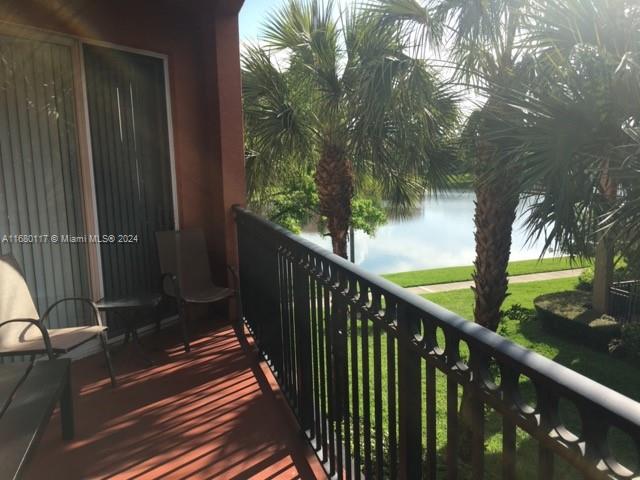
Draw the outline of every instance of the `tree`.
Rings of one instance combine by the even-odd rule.
[[[628,0],[550,0],[532,3],[526,43],[535,56],[528,89],[505,92],[504,101],[512,105],[510,127],[493,133],[495,139],[508,137],[514,146],[511,157],[517,157],[522,173],[522,191],[535,192],[536,199],[527,215],[533,235],[546,235],[546,244],[575,255],[595,255],[593,307],[600,312],[607,312],[608,291],[613,275],[616,238],[627,231],[619,226],[628,211],[628,199],[633,190],[633,155],[627,146],[632,142],[628,132],[638,125],[640,113],[640,9],[635,2]],[[621,201],[627,201],[627,207],[620,211]]]
[[[262,45],[249,46],[242,56],[247,148],[252,153],[248,163],[249,191],[274,184],[293,170],[313,170],[320,214],[325,217],[334,252],[346,258],[348,229],[351,222],[354,193],[364,183],[375,182],[381,198],[401,211],[421,199],[425,189],[445,186],[452,157],[445,141],[457,118],[457,107],[453,96],[425,61],[408,56],[406,43],[393,26],[383,24],[357,8],[336,15],[333,3],[310,0],[290,0],[286,5],[269,17],[265,26]]]
[[[519,197],[518,171],[507,153],[511,148],[508,138],[492,139],[491,132],[505,128],[500,119],[511,107],[503,99],[503,91],[515,88],[526,81],[527,59],[517,41],[524,28],[525,0],[433,0],[421,2],[417,0],[378,0],[372,8],[389,24],[401,25],[406,37],[435,48],[444,48],[448,55],[454,79],[460,86],[473,88],[484,96],[486,103],[470,116],[466,129],[466,137],[472,152],[475,177],[476,209],[474,218],[476,229],[476,254],[474,278],[475,307],[474,314],[476,322],[495,331],[500,322],[500,308],[507,294],[507,267],[510,254],[512,227],[515,219]]]
[[[318,196],[312,173],[294,171],[280,177],[276,184],[253,190],[249,200],[249,205],[253,211],[266,217],[295,233],[299,233],[305,226],[315,222],[319,232],[324,234],[326,230],[326,222],[323,217],[319,216],[319,205]],[[387,221],[387,216],[384,205],[379,201],[379,196],[376,190],[370,192],[365,185],[352,200],[352,212],[351,225],[354,229],[362,231],[369,235],[374,235],[377,229]]]

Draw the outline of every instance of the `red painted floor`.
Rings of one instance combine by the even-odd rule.
[[[95,356],[74,363],[72,368],[75,396],[76,437],[71,443],[62,442],[58,414],[54,414],[26,475],[27,480],[144,479],[303,479],[325,478],[320,465],[301,438],[292,415],[267,367],[260,363],[253,347],[245,341],[240,342],[229,326],[218,326],[195,337],[190,354],[183,353],[177,330],[170,330],[142,339],[150,349],[155,365],[149,369],[127,349],[114,354],[119,385],[115,390],[110,387],[101,356]]]

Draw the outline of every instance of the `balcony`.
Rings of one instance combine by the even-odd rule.
[[[155,365],[145,370],[129,350],[115,353],[115,364],[120,384],[115,390],[109,386],[100,355],[75,362],[72,369],[76,423],[75,440],[67,444],[61,440],[58,418],[52,419],[26,475],[27,479],[40,480],[98,479],[217,478],[239,479],[312,478],[322,475],[322,470],[311,451],[300,439],[299,430],[270,372],[259,364],[257,354],[251,341],[239,340],[233,329],[225,324],[203,322],[194,340],[191,353],[185,355],[178,330],[168,329],[145,341]]]
[[[242,308],[245,325],[240,335],[229,325],[201,323],[191,353],[186,355],[171,328],[146,341],[155,363],[146,370],[126,359],[126,352],[116,355],[120,386],[114,391],[108,386],[99,356],[74,363],[77,435],[72,443],[61,442],[57,422],[52,420],[28,474],[29,479],[108,478],[330,478],[471,479],[494,478],[637,478],[640,473],[640,404],[397,287],[242,209],[236,209]]]
[[[258,348],[274,373],[308,439],[332,478],[398,478],[406,479],[507,478],[637,478],[640,473],[640,404],[575,372],[406,291],[242,209],[236,209],[237,218],[243,317],[256,339]]]

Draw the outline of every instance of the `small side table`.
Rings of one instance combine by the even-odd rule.
[[[145,354],[137,332],[137,317],[136,313],[146,310],[151,310],[156,311],[162,300],[162,295],[154,293],[145,293],[115,298],[104,298],[95,303],[99,311],[108,312],[113,312],[123,320],[125,328],[125,334],[124,345],[128,344],[130,337],[132,340],[133,347],[144,361],[149,364],[153,363],[149,357]]]

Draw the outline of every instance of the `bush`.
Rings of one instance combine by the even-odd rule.
[[[623,325],[621,333],[621,337],[622,343],[627,354],[635,357],[640,357],[640,323],[635,322]]]
[[[555,333],[588,345],[596,349],[607,352],[610,342],[621,335],[620,324],[613,318],[607,315],[599,316],[591,309],[590,298],[588,293],[577,291],[568,291],[549,294],[538,297],[534,300],[537,315],[545,328]]]
[[[509,319],[515,321],[521,322],[529,320],[531,317],[535,315],[535,312],[531,309],[523,307],[522,305],[517,303],[512,305],[506,310],[500,312],[501,317]]]
[[[590,292],[592,289],[594,277],[594,271],[593,267],[588,267],[582,272],[578,278],[578,283],[577,288],[583,291]]]
[[[613,273],[613,281],[618,282],[638,278],[629,265],[624,259],[618,261]],[[587,267],[578,278],[578,282],[577,289],[590,292],[592,290],[594,277],[594,267]]]

